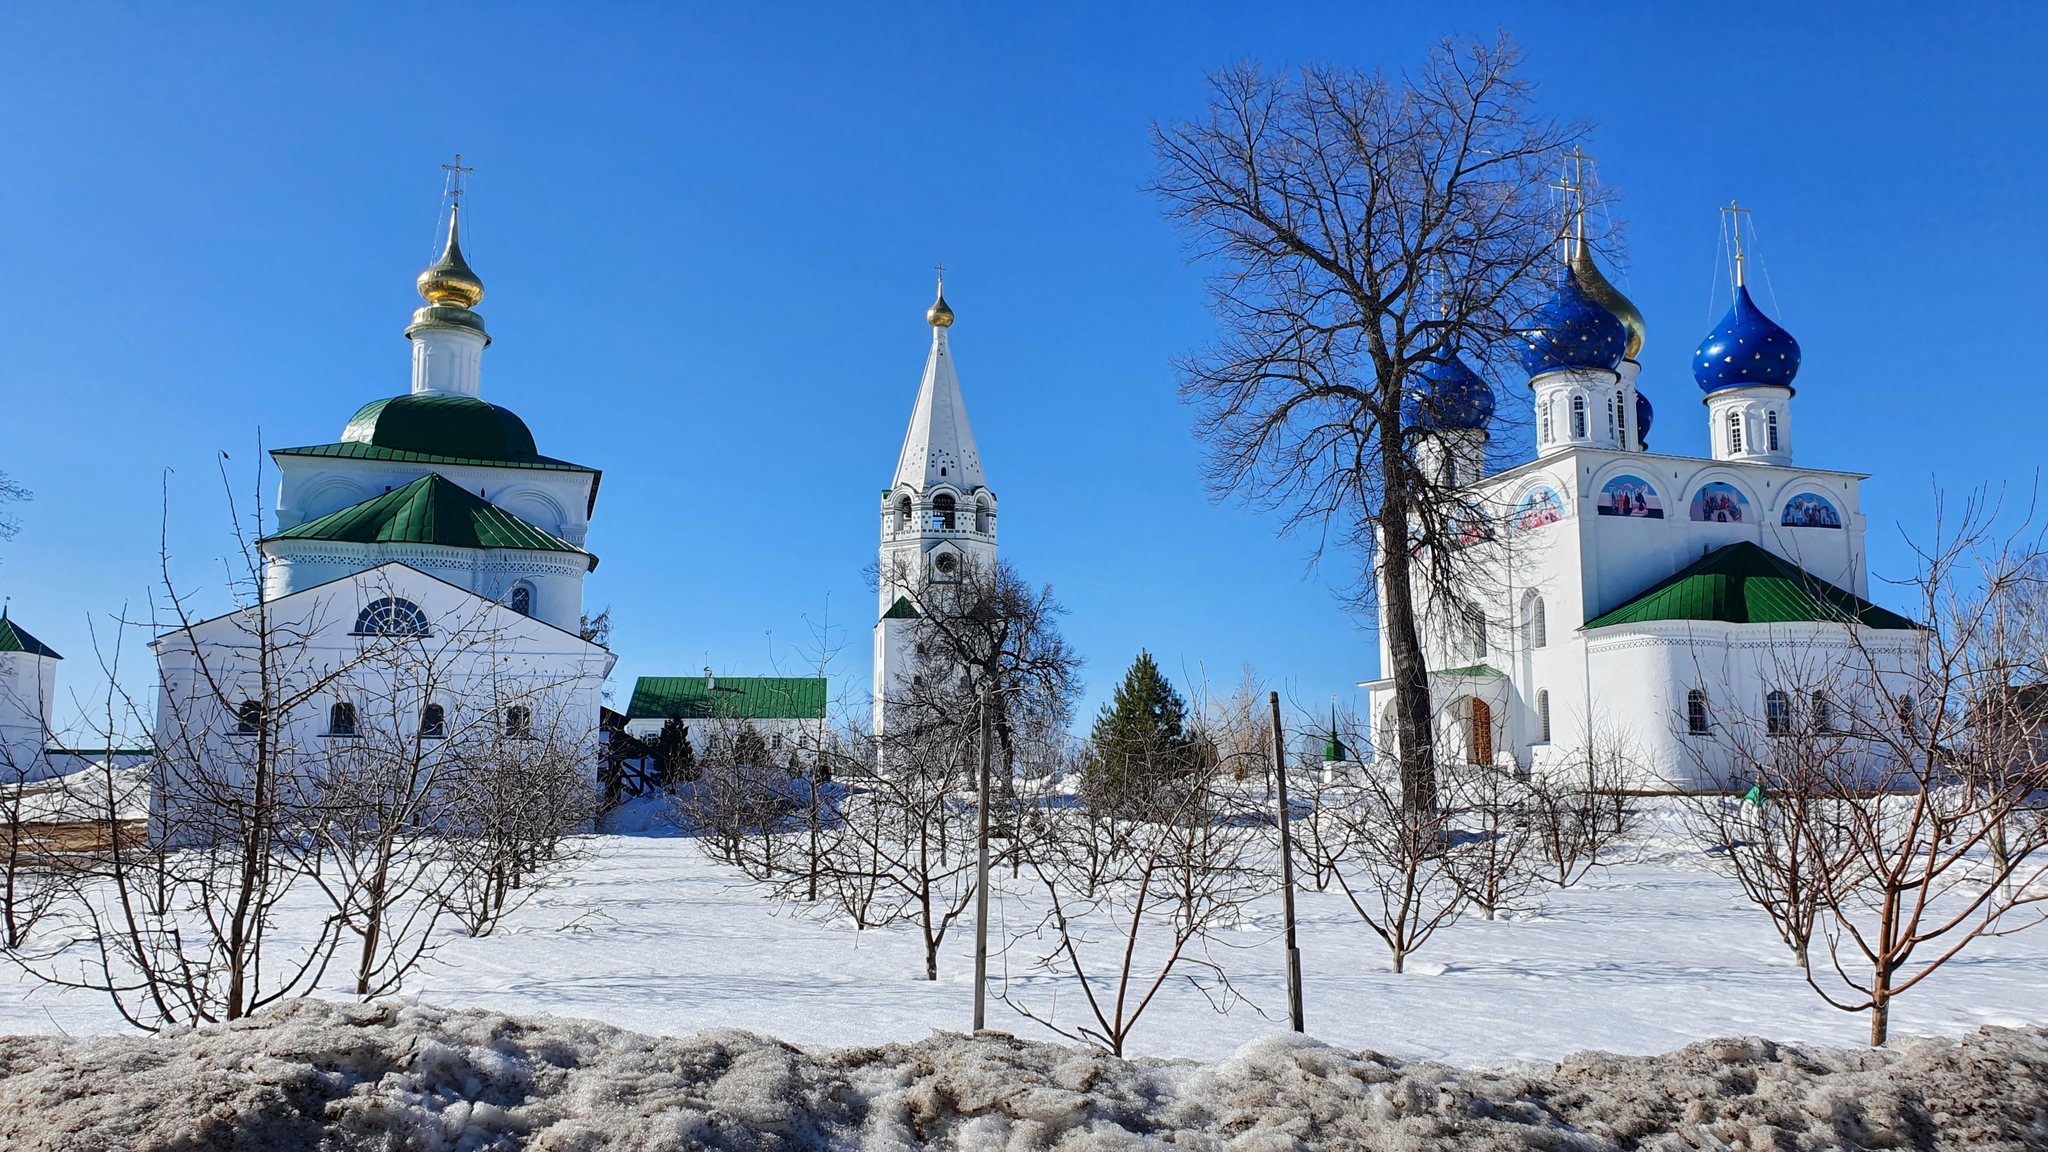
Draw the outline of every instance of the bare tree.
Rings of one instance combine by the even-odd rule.
[[[32,493],[24,486],[12,480],[6,472],[0,470],[0,505],[32,501]],[[0,541],[11,540],[18,534],[20,526],[19,521],[11,515],[0,512]]]
[[[1515,774],[1491,765],[1474,765],[1452,775],[1447,792],[1458,825],[1453,835],[1464,840],[1453,876],[1465,898],[1488,920],[1496,919],[1500,912],[1525,912],[1535,907],[1534,893],[1545,877],[1538,867],[1539,841],[1534,790]]]
[[[515,702],[493,711],[497,724],[478,724],[456,752],[462,762],[455,774],[444,833],[449,867],[445,897],[453,914],[471,936],[487,935],[551,873],[575,860],[568,837],[593,821],[597,798],[588,769],[594,757],[592,726],[558,708],[540,708],[528,702],[536,693],[506,695]]]
[[[1952,527],[1939,519],[1930,544],[1917,547],[1917,570],[1909,581],[1923,627],[1903,643],[1897,630],[1879,632],[1846,618],[1830,637],[1782,646],[1761,713],[1716,724],[1716,748],[1736,770],[1752,770],[1778,830],[1750,850],[1775,877],[1744,892],[1774,917],[1782,936],[1800,931],[1780,879],[1795,852],[1812,868],[1797,875],[1816,907],[1814,928],[1831,963],[1807,966],[1808,983],[1833,1007],[1869,1015],[1871,1044],[1887,1042],[1892,1004],[1980,939],[2017,932],[2048,918],[2048,830],[2037,817],[2048,778],[2037,609],[2044,591],[2042,534],[2035,527],[1999,532],[1995,507],[1972,499]]]
[[[1538,118],[1516,49],[1503,39],[1491,45],[1443,43],[1411,77],[1316,66],[1288,79],[1246,65],[1212,75],[1210,106],[1202,119],[1155,128],[1156,191],[1187,235],[1193,259],[1213,270],[1209,291],[1223,331],[1206,351],[1183,362],[1183,396],[1198,409],[1198,434],[1208,444],[1211,488],[1286,513],[1286,526],[1359,551],[1368,561],[1358,594],[1379,597],[1379,622],[1389,638],[1405,802],[1434,805],[1434,730],[1416,591],[1467,615],[1484,613],[1470,593],[1475,570],[1454,547],[1409,548],[1409,542],[1457,540],[1479,514],[1458,491],[1417,461],[1419,430],[1402,416],[1424,369],[1458,354],[1499,360],[1552,264],[1545,256],[1561,229],[1544,187],[1550,163],[1587,130]]]
[[[1560,888],[1568,888],[1583,880],[1594,867],[1614,863],[1614,852],[1641,832],[1642,808],[1631,792],[1643,775],[1642,758],[1635,743],[1619,732],[1597,727],[1582,744],[1561,754],[1538,771],[1529,782],[1529,810],[1536,853],[1544,865],[1550,881]]]
[[[1167,784],[1126,775],[1121,784],[1141,793],[1127,801],[1091,795],[1089,805],[1106,802],[1109,815],[1096,820],[1071,811],[1050,813],[1041,835],[1029,839],[1020,853],[1044,908],[1039,920],[1013,937],[1012,947],[1029,950],[1031,970],[1074,978],[1080,985],[1087,1013],[1083,1022],[1063,1021],[1029,982],[1005,980],[1002,998],[1020,1013],[1065,1036],[1099,1044],[1120,1056],[1145,1012],[1169,983],[1186,982],[1224,1011],[1239,1000],[1219,953],[1241,926],[1245,905],[1268,890],[1271,878],[1258,865],[1267,820],[1244,792],[1225,781],[1230,772],[1213,756]],[[1102,821],[1117,825],[1116,835],[1101,836]]]
[[[1438,931],[1459,920],[1467,904],[1465,878],[1471,871],[1472,842],[1461,837],[1453,811],[1447,804],[1424,808],[1404,801],[1399,779],[1378,766],[1370,766],[1353,779],[1323,785],[1313,793],[1317,816],[1301,828],[1300,850],[1313,868],[1327,873],[1366,926],[1388,946],[1393,972],[1403,972],[1408,959]]]

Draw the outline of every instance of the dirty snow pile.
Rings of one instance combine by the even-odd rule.
[[[1285,1034],[1260,1040],[1221,1063],[1117,1059],[1089,1050],[1005,1037],[937,1034],[918,1043],[808,1051],[733,1029],[663,1039],[582,1021],[391,1003],[355,1006],[306,999],[229,1026],[151,1038],[0,1037],[0,1148],[388,1149],[942,1148],[1027,1150],[1045,1148],[1622,1149],[2023,1148],[2048,1146],[2048,1029],[1986,1028],[1960,1039],[1920,1039],[1877,1053],[1726,1039],[1651,1058],[1585,1053],[1539,1069],[1472,1071],[1347,1051]]]

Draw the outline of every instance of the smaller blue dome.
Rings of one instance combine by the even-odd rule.
[[[1745,286],[1737,286],[1733,308],[1699,346],[1693,360],[1693,375],[1703,391],[1710,393],[1731,388],[1754,386],[1789,386],[1800,368],[1801,354],[1797,340],[1763,313],[1750,296]]]
[[[1416,370],[1423,386],[1410,392],[1404,403],[1404,422],[1411,428],[1426,432],[1472,430],[1484,430],[1495,412],[1495,398],[1491,386],[1454,352],[1445,358],[1431,361]]]
[[[1578,368],[1614,369],[1624,357],[1628,339],[1626,327],[1615,315],[1592,298],[1567,267],[1560,275],[1555,296],[1534,313],[1528,326],[1521,331],[1524,343],[1520,364],[1531,378],[1553,371]]]
[[[1635,413],[1639,442],[1647,449],[1648,437],[1653,421],[1654,409],[1646,395],[1639,391],[1635,395]]]

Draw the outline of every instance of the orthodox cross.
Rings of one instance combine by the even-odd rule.
[[[1719,210],[1727,218],[1732,234],[1734,253],[1734,284],[1740,288],[1744,283],[1744,255],[1741,229],[1742,217],[1750,214],[1750,210],[1740,208],[1738,200],[1731,200],[1731,204]]]
[[[935,272],[940,290],[942,291],[943,287],[943,280],[945,269],[944,265],[941,263],[935,265]]]
[[[473,172],[475,168],[462,165],[462,157],[459,153],[455,155],[453,163],[440,165],[441,169],[448,174],[446,178],[446,195],[453,204],[458,205],[463,194],[463,179],[465,175]]]
[[[1582,205],[1581,186],[1575,176],[1561,171],[1559,181],[1545,186],[1560,193],[1565,212],[1565,226],[1562,230],[1561,239],[1564,245],[1564,257],[1568,263],[1573,255],[1571,243],[1571,224],[1575,217],[1583,217],[1577,206]]]

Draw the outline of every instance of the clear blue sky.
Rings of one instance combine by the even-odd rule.
[[[0,467],[37,493],[0,565],[16,617],[65,654],[67,684],[88,689],[96,676],[87,621],[142,601],[155,577],[163,470],[175,569],[189,585],[216,584],[227,537],[214,459],[223,448],[245,493],[256,446],[328,442],[364,401],[405,391],[413,276],[431,257],[443,161],[458,150],[472,164],[470,257],[489,287],[485,396],[528,420],[543,452],[604,468],[586,602],[614,610],[620,695],[640,673],[796,671],[828,598],[844,682],[865,686],[873,605],[862,575],[927,346],[932,264],[948,265],[957,360],[990,479],[1003,501],[1004,554],[1069,605],[1068,634],[1089,662],[1090,711],[1142,646],[1174,673],[1230,680],[1245,661],[1311,705],[1375,673],[1372,633],[1327,591],[1350,571],[1308,571],[1306,541],[1276,538],[1271,520],[1207,501],[1169,361],[1209,333],[1199,281],[1148,195],[1147,123],[1200,111],[1204,71],[1235,60],[1409,67],[1442,34],[1516,35],[1548,112],[1596,121],[1600,177],[1620,192],[1632,260],[1619,281],[1651,326],[1641,385],[1658,406],[1657,449],[1701,454],[1706,436],[1686,357],[1713,320],[1718,205],[1736,196],[1755,211],[1778,314],[1806,351],[1794,414],[1801,462],[1873,473],[1864,495],[1878,577],[1907,567],[1898,526],[1925,531],[1932,484],[2032,483],[2044,424],[2044,162],[2037,67],[2048,29],[2040,4],[1935,11],[1901,5],[1347,5],[831,5],[326,6],[8,5],[0,20]]]

